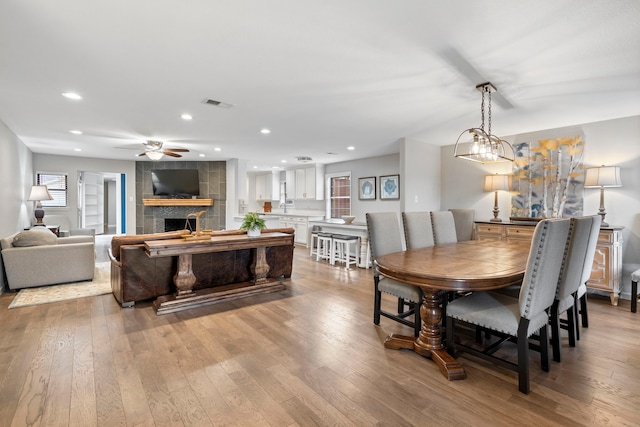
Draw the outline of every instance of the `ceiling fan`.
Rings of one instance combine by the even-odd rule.
[[[159,160],[164,155],[165,155],[177,158],[183,157],[177,152],[189,152],[189,149],[177,148],[163,148],[163,143],[159,141],[149,140],[143,143],[145,147],[144,151],[137,156],[146,156],[153,160]]]

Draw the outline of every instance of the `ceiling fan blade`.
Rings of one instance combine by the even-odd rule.
[[[179,158],[182,157],[181,155],[174,153],[170,151],[166,151],[166,150],[162,153],[168,156]]]
[[[176,148],[166,148],[165,151],[178,152],[189,152],[189,150],[188,149]]]
[[[452,47],[450,47],[439,53],[451,66],[457,70],[471,82],[472,82],[474,86],[491,81],[480,74],[457,50]],[[491,94],[492,101],[499,105],[504,109],[511,109],[515,106],[500,93],[499,89]]]
[[[139,154],[136,156],[142,157],[140,156],[145,156],[146,154],[146,152],[144,152]]]

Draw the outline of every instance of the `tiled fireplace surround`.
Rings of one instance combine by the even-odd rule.
[[[204,211],[208,211],[200,217],[202,229],[220,230],[225,228],[226,196],[226,162],[222,161],[196,162],[190,161],[137,161],[136,166],[136,233],[141,234],[165,231],[165,218],[178,219],[185,223],[188,214]],[[152,169],[198,169],[200,184],[200,198],[210,198],[214,200],[213,206],[143,206],[143,199],[154,198],[151,179],[151,173]]]

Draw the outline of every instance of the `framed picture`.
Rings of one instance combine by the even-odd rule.
[[[376,177],[365,177],[363,178],[359,178],[358,182],[359,194],[359,200],[376,200]]]
[[[380,176],[380,200],[394,200],[399,199],[399,175],[388,175],[386,176]]]

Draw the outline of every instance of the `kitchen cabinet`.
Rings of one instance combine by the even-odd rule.
[[[308,246],[308,240],[309,226],[307,217],[289,216],[280,216],[280,227],[287,228],[295,228],[295,237],[294,242],[303,245]]]
[[[622,266],[622,227],[604,227],[600,229],[590,278],[587,282],[588,288],[609,292],[612,306],[618,304]],[[535,224],[527,225],[504,223],[475,222],[475,239],[482,240],[531,241],[534,232]]]
[[[261,174],[255,176],[255,188],[256,200],[272,200],[273,182],[272,174],[271,173],[267,174]]]
[[[288,194],[293,194],[295,199],[320,200],[324,200],[324,165],[316,165],[314,166],[299,168],[294,170],[294,191],[287,189]]]

